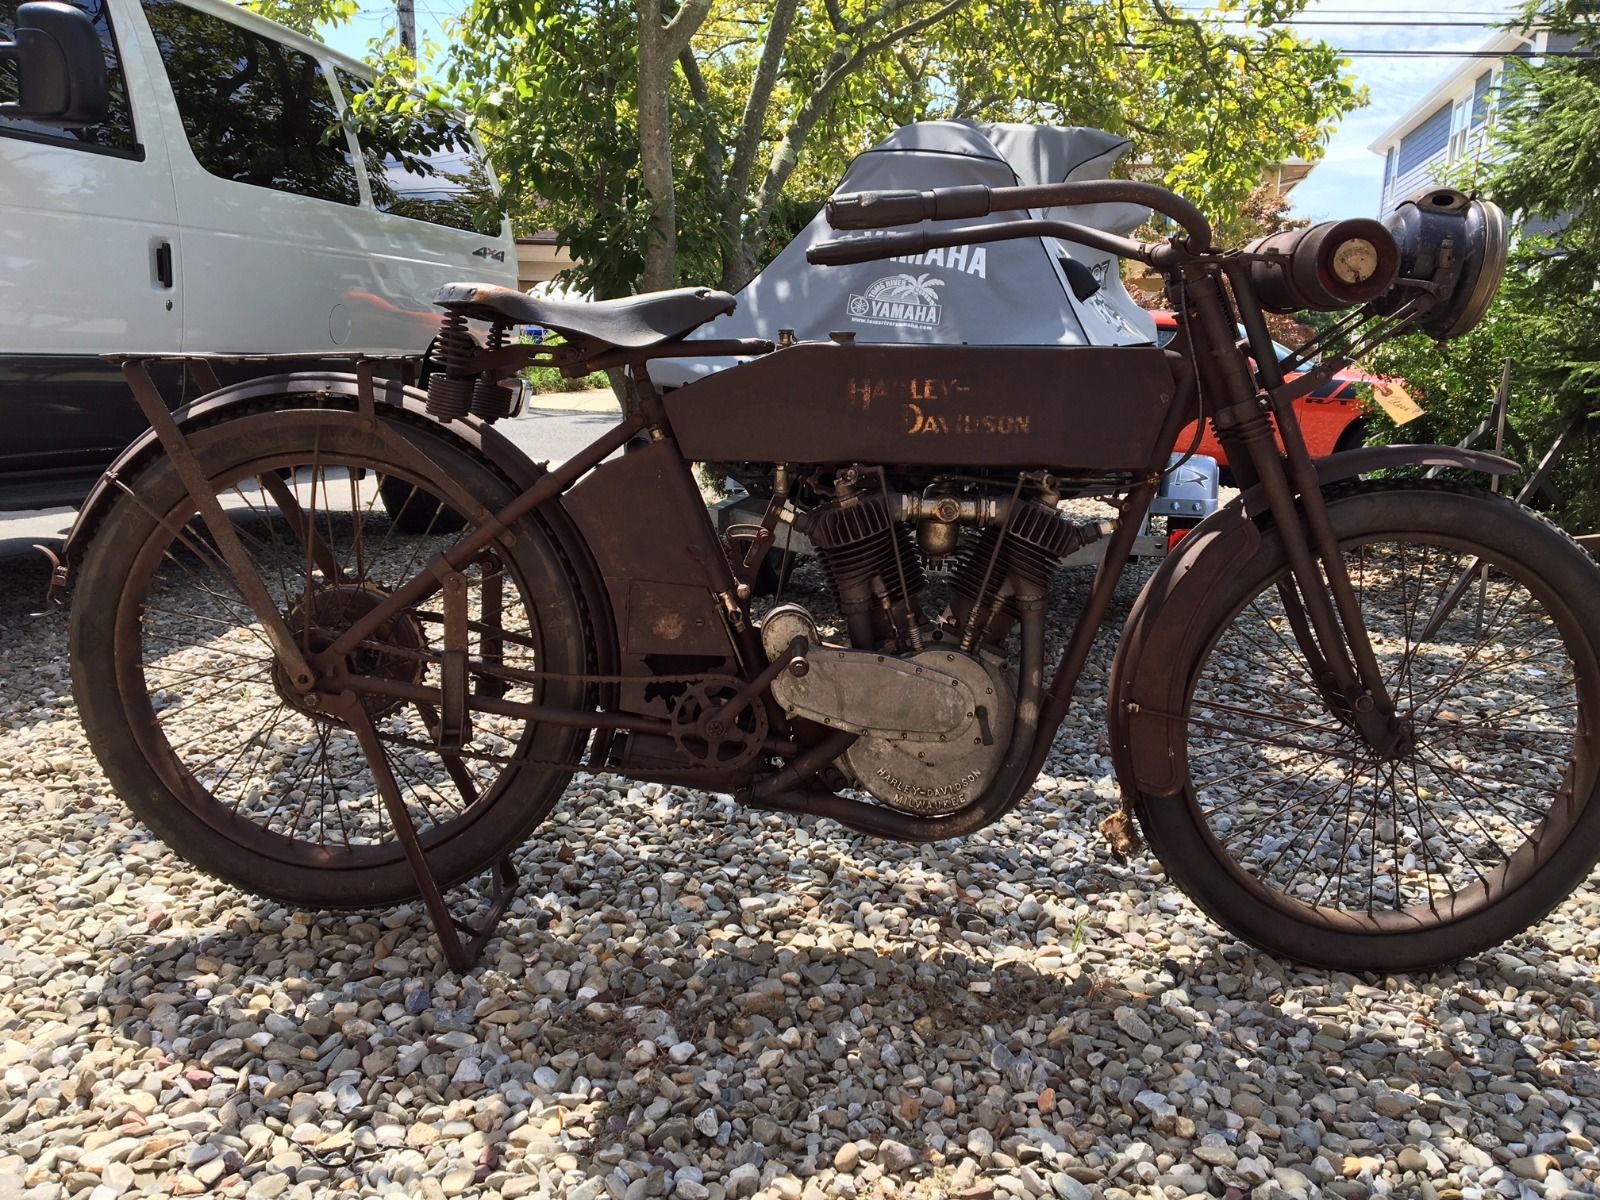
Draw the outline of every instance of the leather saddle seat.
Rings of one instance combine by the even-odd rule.
[[[590,339],[625,349],[644,349],[682,336],[710,320],[733,311],[737,304],[732,294],[707,288],[681,288],[603,301],[566,301],[537,299],[510,288],[488,284],[456,283],[443,286],[434,303],[472,319],[509,324],[535,325],[554,330],[570,338]]]

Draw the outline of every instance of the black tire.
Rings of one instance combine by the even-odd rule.
[[[1364,420],[1357,418],[1342,430],[1333,448],[1333,453],[1340,453],[1361,448],[1366,443],[1366,428]]]
[[[1139,796],[1135,807],[1145,835],[1167,872],[1202,910],[1238,936],[1289,960],[1352,971],[1394,972],[1432,967],[1495,946],[1539,921],[1583,882],[1600,856],[1600,570],[1561,530],[1503,497],[1440,485],[1373,485],[1353,486],[1330,498],[1329,511],[1374,629],[1374,643],[1414,732],[1415,747],[1387,759],[1364,750],[1348,723],[1332,719],[1272,605],[1287,568],[1280,536],[1269,527],[1248,567],[1215,591],[1200,619],[1211,633],[1189,671],[1185,720],[1189,775],[1185,790],[1171,797]],[[1479,646],[1460,637],[1481,616],[1470,593],[1433,637],[1421,637],[1463,560],[1455,555],[1480,555],[1489,566]],[[1530,614],[1509,644],[1493,632],[1506,611]],[[1398,606],[1405,643],[1385,615]],[[1513,695],[1503,705],[1493,694],[1502,678]],[[1275,695],[1270,715],[1249,697]]]
[[[379,482],[379,492],[384,509],[400,530],[409,534],[423,534],[430,531],[441,534],[459,533],[466,525],[465,517],[441,502],[437,497],[397,476],[384,476]]]
[[[169,459],[153,462],[106,515],[77,574],[71,629],[73,687],[90,744],[117,793],[160,839],[197,867],[245,891],[307,908],[388,906],[417,895],[416,884],[349,729],[289,703],[272,660],[206,537]],[[352,425],[316,427],[284,414],[270,430],[241,433],[225,422],[192,438],[208,479],[242,481],[236,493],[252,506],[233,521],[281,610],[299,603],[306,627],[335,619],[415,569],[427,551],[456,539],[401,541],[362,491],[380,476],[407,477],[371,435]],[[375,699],[368,703],[435,874],[444,885],[472,876],[521,843],[560,799],[571,772],[551,765],[575,762],[583,737],[579,731],[476,716],[465,756],[448,763],[430,746],[423,706]],[[541,523],[529,518],[475,566],[479,617],[494,574],[505,582],[496,589],[511,617],[494,627],[517,632],[516,654],[550,672],[581,673],[591,668],[581,597],[560,551]],[[252,482],[287,468],[304,506],[305,461],[323,466],[324,511],[310,510],[335,557],[345,554],[362,567],[296,578],[276,551],[287,524]],[[516,494],[511,483],[479,456],[432,423],[399,412],[383,419],[491,511]],[[412,653],[418,682],[436,668],[425,664],[437,637],[417,611],[380,635],[398,650],[376,649],[365,671],[405,674]],[[518,694],[534,702],[573,706],[585,701],[581,684],[541,682]],[[201,756],[256,720],[265,713],[236,756],[195,766]],[[334,496],[348,486],[352,508],[335,513]],[[207,659],[204,672],[173,656],[179,653]]]
[[[771,549],[764,557],[752,582],[752,594],[759,597],[771,597],[780,594],[787,586],[788,580],[798,560],[798,554],[778,549]]]

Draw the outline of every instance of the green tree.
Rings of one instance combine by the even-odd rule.
[[[770,255],[775,231],[813,213],[855,153],[900,124],[919,119],[1033,120],[1090,125],[1129,135],[1142,166],[1216,212],[1227,212],[1252,192],[1264,167],[1288,157],[1316,158],[1330,122],[1362,101],[1330,47],[1298,38],[1275,21],[1302,8],[1304,0],[1224,2],[1229,22],[1153,0],[1040,4],[1033,0],[683,0],[675,8],[658,0],[474,0],[439,76],[440,88],[478,114],[517,214],[553,228],[584,264],[575,274],[602,295],[684,280],[741,287]]]
[[[359,11],[358,0],[241,0],[243,7],[308,36],[315,36],[318,25],[337,25],[350,21]]]
[[[1465,436],[1486,416],[1506,358],[1514,360],[1509,419],[1527,447],[1524,459],[1538,456],[1574,416],[1580,419],[1579,431],[1554,476],[1563,501],[1554,515],[1571,528],[1600,529],[1600,289],[1600,93],[1600,58],[1577,56],[1510,65],[1497,116],[1497,160],[1482,166],[1469,183],[1502,205],[1511,218],[1514,240],[1501,293],[1482,323],[1463,338],[1439,346],[1419,335],[1395,341],[1374,356],[1377,371],[1404,379],[1426,408],[1426,416],[1397,434],[1380,413],[1370,418],[1379,437],[1454,442]],[[1600,32],[1586,15],[1587,4],[1563,1],[1535,5],[1523,15],[1528,25],[1543,25],[1578,51],[1600,49]]]

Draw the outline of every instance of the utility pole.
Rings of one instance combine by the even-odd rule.
[[[414,0],[396,0],[398,14],[401,45],[406,52],[414,57],[416,53],[416,37]]]

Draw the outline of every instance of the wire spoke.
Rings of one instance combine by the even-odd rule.
[[[1196,675],[1186,713],[1189,775],[1195,802],[1222,852],[1267,890],[1319,910],[1334,908],[1381,920],[1387,910],[1432,922],[1457,911],[1462,897],[1497,896],[1519,884],[1528,862],[1512,850],[1539,837],[1562,794],[1572,761],[1592,731],[1564,635],[1537,594],[1488,553],[1472,555],[1492,571],[1481,625],[1464,612],[1426,643],[1416,636],[1453,587],[1464,552],[1420,536],[1398,535],[1348,546],[1346,566],[1404,738],[1397,745],[1370,747],[1354,726],[1328,719],[1329,705],[1288,631],[1275,578],[1243,605]]]

